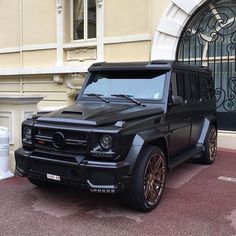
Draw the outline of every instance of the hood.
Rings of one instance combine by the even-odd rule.
[[[43,116],[38,117],[37,121],[54,122],[91,125],[97,126],[115,123],[117,121],[126,121],[140,118],[154,115],[162,113],[163,111],[162,109],[152,105],[143,106],[139,106],[131,104],[117,104],[111,103],[107,104],[99,103],[84,102],[82,103],[78,103],[60,110],[53,112]]]

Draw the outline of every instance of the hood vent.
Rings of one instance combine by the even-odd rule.
[[[60,114],[71,115],[83,115],[83,113],[79,111],[64,111]]]

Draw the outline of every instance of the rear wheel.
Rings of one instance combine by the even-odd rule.
[[[216,159],[217,147],[217,132],[216,128],[212,125],[210,125],[208,131],[204,144],[204,150],[202,154],[202,156],[199,160],[201,163],[206,164],[210,164],[214,163],[215,159]]]
[[[162,196],[165,185],[166,175],[166,162],[165,157],[162,151],[157,147],[153,146],[149,146],[145,148],[145,149],[142,155],[137,162],[135,167],[133,173],[132,183],[129,191],[124,194],[124,199],[126,204],[130,207],[138,210],[145,211],[150,211],[154,209],[158,204]]]

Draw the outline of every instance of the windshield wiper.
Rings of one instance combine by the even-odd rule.
[[[107,103],[111,102],[101,97],[104,96],[100,94],[90,93],[88,94],[84,94],[84,95],[97,97],[98,98],[104,102]]]
[[[129,95],[121,94],[113,94],[110,96],[119,97],[123,97],[127,99],[140,106],[143,104],[139,101],[130,97]]]

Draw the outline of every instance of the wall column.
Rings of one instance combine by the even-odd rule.
[[[57,40],[57,44],[56,42],[57,48],[57,57],[56,66],[62,66],[63,64],[64,59],[63,54],[63,47],[64,31],[63,26],[64,26],[63,22],[64,24],[64,0],[56,0],[56,24]]]
[[[97,17],[97,24],[96,28],[97,34],[97,61],[102,62],[104,61],[104,0],[96,0],[96,2],[97,8],[96,6],[97,12],[96,11]]]

